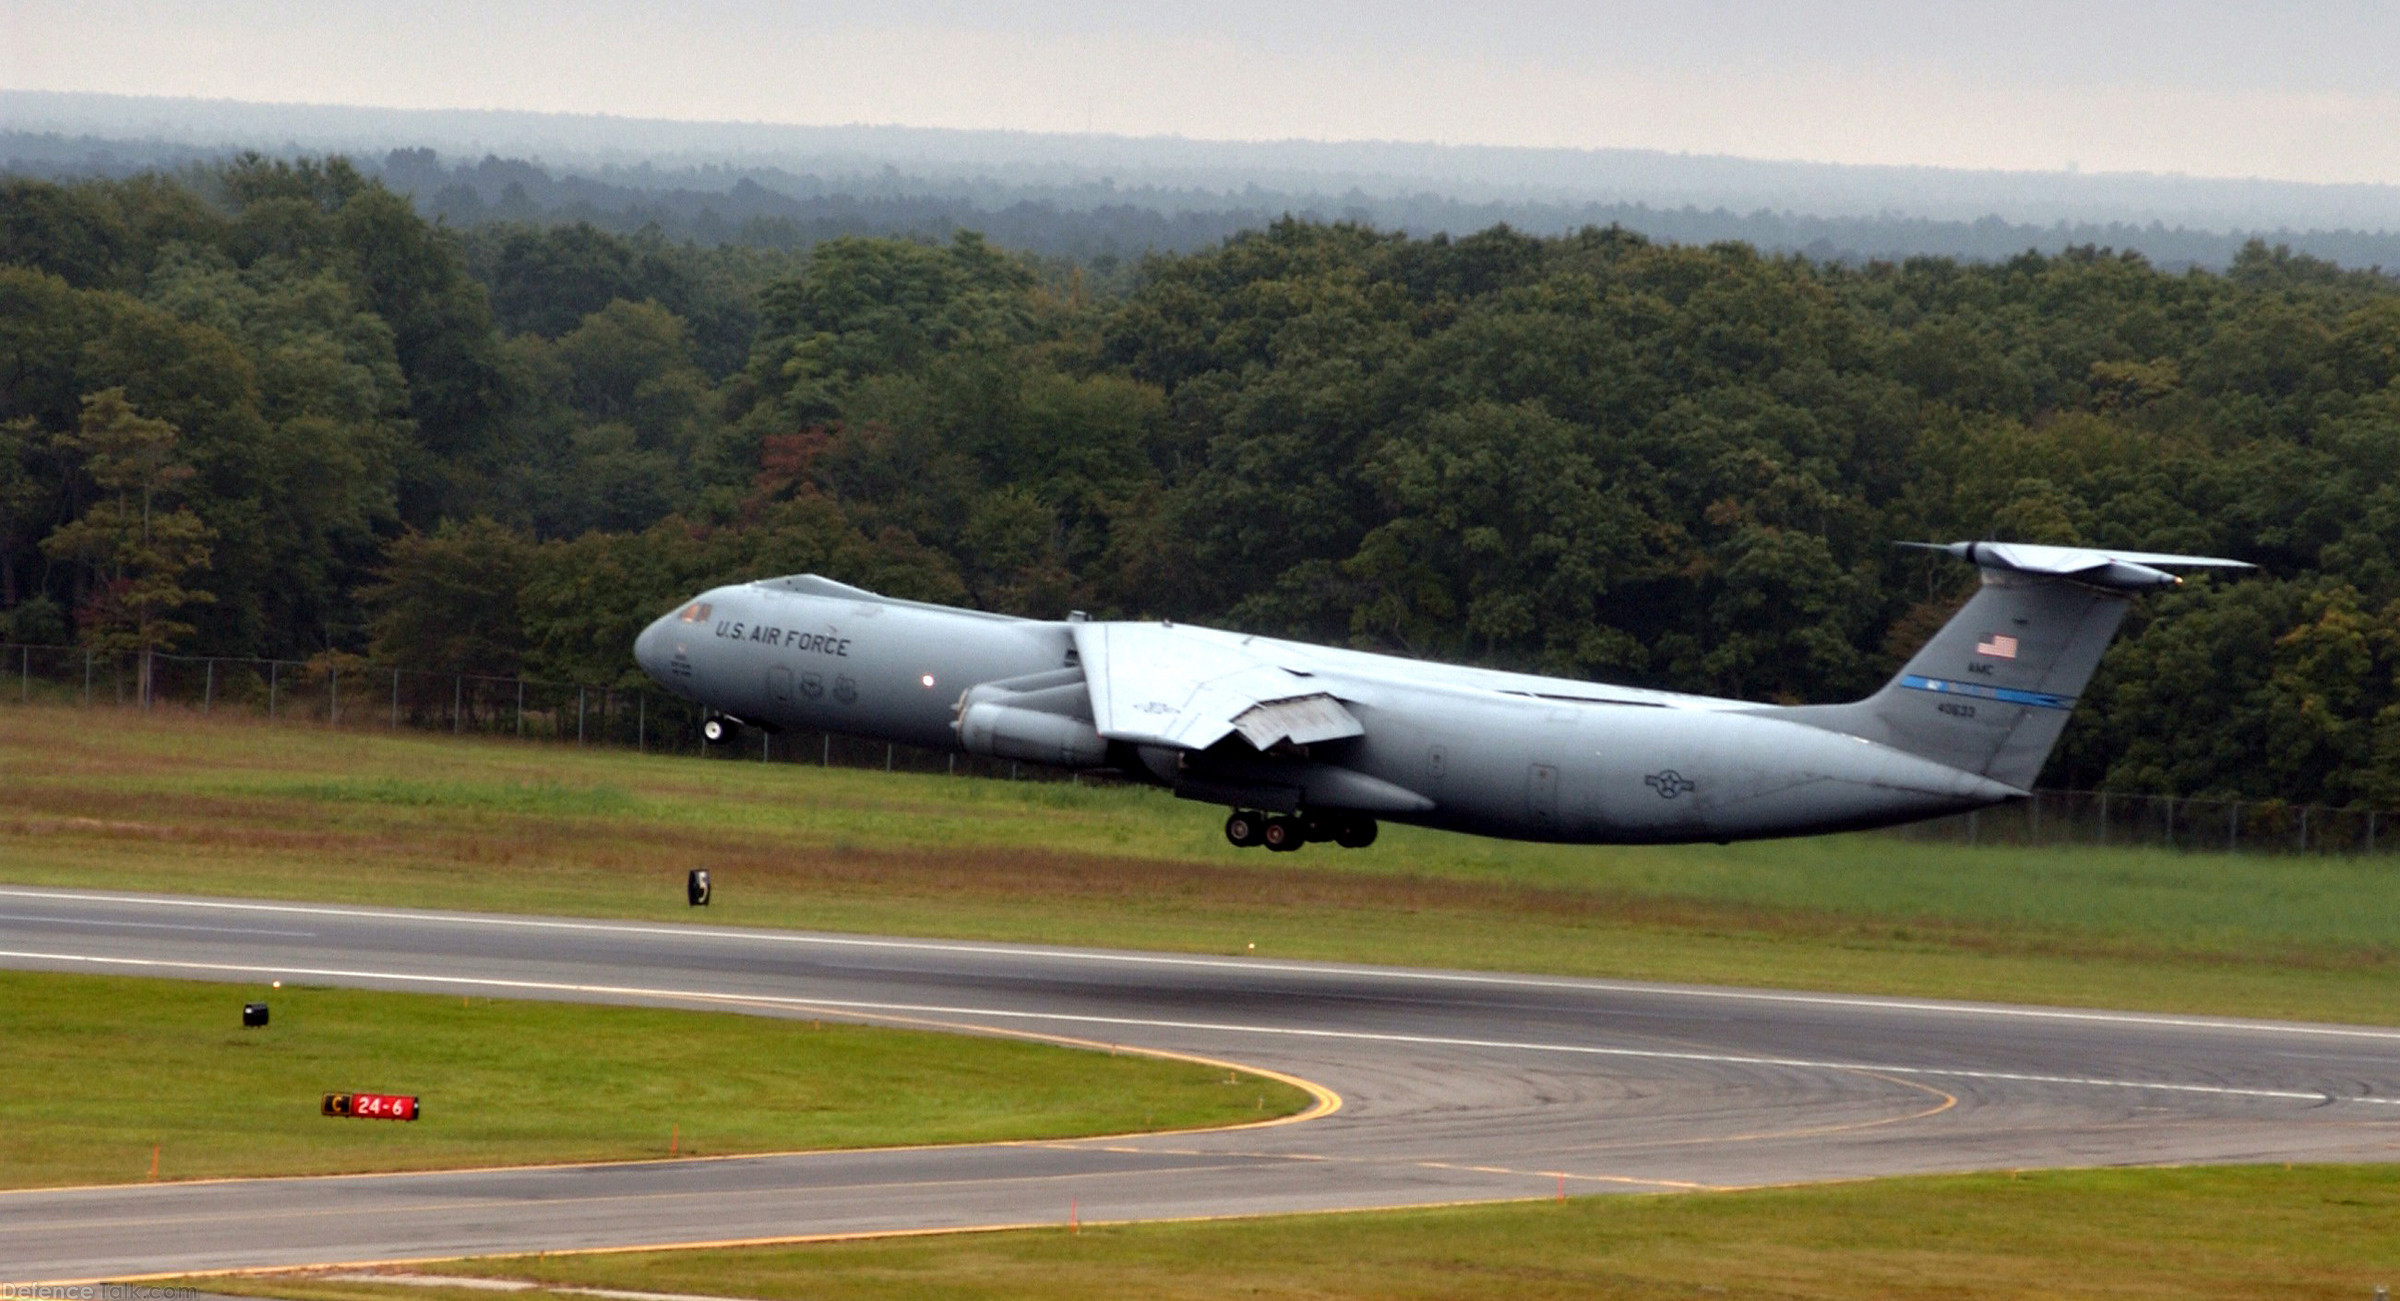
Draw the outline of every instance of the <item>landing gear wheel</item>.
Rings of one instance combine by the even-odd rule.
[[[1225,834],[1229,842],[1237,847],[1254,847],[1263,843],[1266,818],[1261,813],[1237,809],[1230,813],[1225,823]]]
[[[1304,811],[1297,815],[1305,841],[1319,843],[1335,839],[1338,829],[1345,821],[1337,814]]]
[[[1364,848],[1375,842],[1378,832],[1378,824],[1374,819],[1361,817],[1347,820],[1340,824],[1333,837],[1336,843],[1345,848]]]
[[[709,745],[723,745],[732,742],[738,733],[738,725],[733,720],[720,716],[710,716],[702,722],[700,730],[702,738]]]
[[[1298,819],[1280,816],[1267,819],[1262,834],[1262,842],[1271,852],[1289,852],[1297,850],[1304,844],[1306,839]]]

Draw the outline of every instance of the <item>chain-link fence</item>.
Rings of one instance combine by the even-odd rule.
[[[149,657],[147,684],[139,658],[97,655],[81,648],[0,643],[0,701],[244,714],[274,721],[358,730],[418,730],[625,748],[646,753],[691,754],[727,761],[777,762],[1044,780],[1068,780],[1067,775],[1005,761],[821,732],[744,730],[733,744],[710,747],[699,740],[700,707],[672,695],[640,688],[559,683],[521,677],[397,669],[338,654],[306,661],[156,654]]]
[[[676,697],[639,688],[566,684],[516,677],[402,670],[335,654],[308,661],[157,655],[151,657],[146,700],[140,663],[69,647],[0,644],[0,673],[16,677],[13,691],[0,684],[0,701],[244,712],[271,720],[352,729],[445,731],[753,761],[1049,780],[1072,779],[1050,769],[827,733],[745,731],[732,746],[710,747],[699,741],[700,707]],[[2379,853],[2399,849],[2400,829],[2390,811],[2254,801],[2041,790],[2028,800],[1896,829],[1890,835],[1948,843],[2037,846],[2133,846],[2257,853]]]
[[[2378,853],[2399,848],[2400,826],[2390,811],[2259,801],[2140,795],[2107,792],[2044,790],[2027,800],[1899,829],[1896,835],[1958,843],[2006,845],[2142,846],[2190,850],[2261,853]]]

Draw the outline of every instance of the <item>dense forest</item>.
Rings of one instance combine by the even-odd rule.
[[[1833,699],[1867,691],[1965,594],[1973,573],[1893,548],[1895,539],[1997,537],[2231,554],[2260,564],[2258,576],[2195,581],[2140,608],[2045,777],[2046,784],[2400,805],[2400,281],[2252,244],[2223,273],[2173,272],[2096,248],[1975,265],[1932,259],[1853,266],[1651,241],[1615,227],[1537,239],[1500,227],[1455,240],[1285,219],[1192,254],[1154,256],[1110,272],[1001,252],[969,232],[940,243],[845,237],[786,252],[536,224],[448,229],[345,162],[245,159],[198,177],[0,182],[0,626],[10,640],[296,656],[351,652],[396,665],[630,683],[633,632],[680,596],[712,582],[812,569],[892,593],[1029,614],[1156,615],[1397,651],[1769,700]]]

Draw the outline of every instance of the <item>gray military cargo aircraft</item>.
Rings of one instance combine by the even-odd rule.
[[[1983,586],[1881,691],[1855,703],[1777,706],[1442,664],[1163,622],[1040,621],[890,598],[810,574],[710,589],[648,627],[634,645],[639,665],[668,689],[705,707],[704,738],[728,743],[741,727],[817,729],[1071,769],[1111,769],[1186,798],[1231,806],[1225,833],[1234,844],[1288,851],[1317,840],[1358,848],[1374,841],[1379,819],[1505,838],[1578,843],[1720,842],[1867,828],[1938,817],[2025,797],[2135,594],[2179,581],[2169,567],[2249,568],[2226,559],[1993,542],[1924,545],[1979,566]]]

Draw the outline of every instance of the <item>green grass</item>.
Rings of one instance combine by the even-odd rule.
[[[0,881],[623,917],[680,918],[683,868],[711,866],[719,892],[709,922],[921,934],[2388,1023],[2400,1022],[2400,860],[2079,848],[1974,848],[1868,835],[1716,847],[1610,848],[1523,845],[1393,827],[1373,849],[1272,856],[1225,846],[1215,810],[1142,789],[1006,782],[683,758],[478,739],[36,706],[0,708]]]
[[[1245,1122],[1301,1110],[1307,1095],[1285,1084],[1202,1065],[1029,1042],[718,1013],[3,971],[0,978],[0,1184],[17,1188],[148,1179],[155,1145],[160,1178],[331,1173],[889,1145],[1043,1138]],[[325,1118],[319,1113],[321,1094],[341,1090],[419,1094],[427,1111],[416,1123]],[[255,998],[270,1003],[270,1026],[242,1029],[240,1005]]]
[[[531,1280],[557,1285],[804,1301],[905,1297],[980,1298],[1362,1298],[1529,1301],[1551,1298],[2111,1298],[2368,1299],[2375,1284],[2400,1284],[2400,1171],[2388,1166],[2081,1171],[1908,1178],[1716,1194],[1621,1196],[1393,1212],[1028,1231],[704,1251],[498,1258],[410,1268],[421,1271]],[[205,1286],[314,1301],[488,1301],[494,1293],[280,1277],[199,1280]]]

